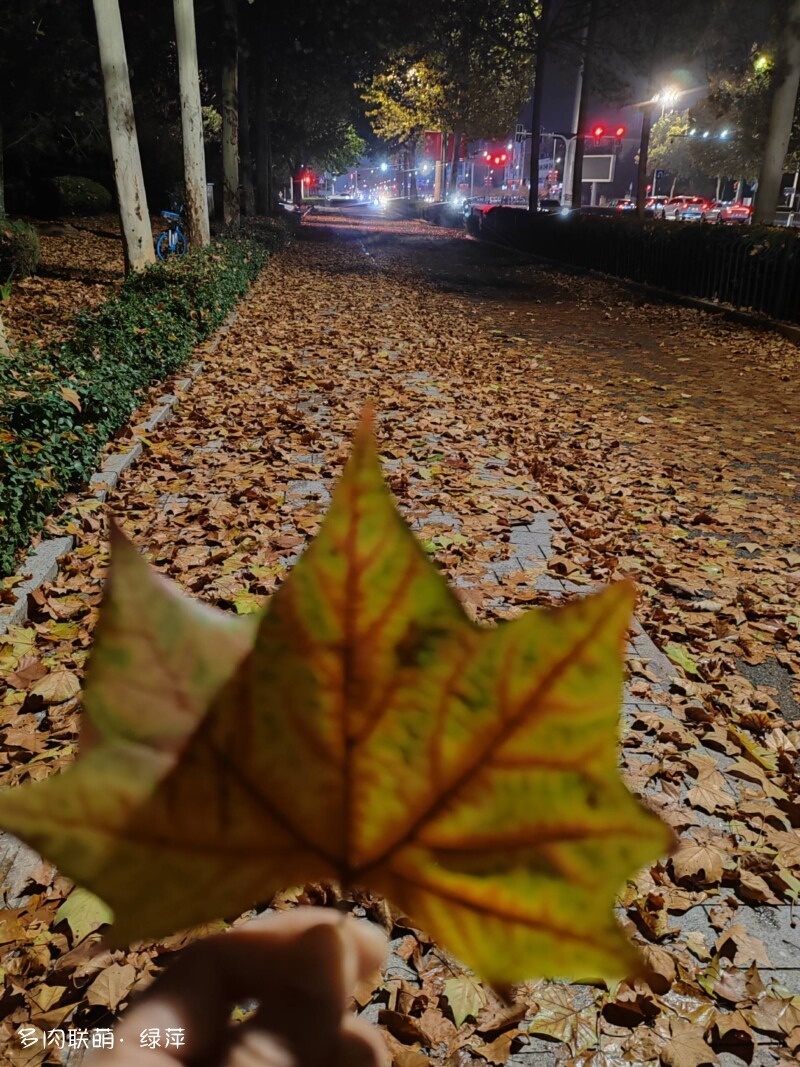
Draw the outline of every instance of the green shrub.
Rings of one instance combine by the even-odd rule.
[[[300,219],[283,212],[279,215],[273,215],[251,218],[243,218],[241,224],[241,232],[250,239],[262,245],[269,251],[274,251],[284,246],[296,232],[300,224]]]
[[[39,237],[35,228],[26,222],[3,219],[0,223],[0,281],[4,282],[10,278],[24,278],[36,272],[41,262],[41,253]]]
[[[78,215],[88,215],[99,214],[109,211],[112,206],[112,197],[110,192],[102,185],[88,178],[77,176],[62,176],[52,179],[52,184],[55,195],[55,206],[57,214]]]
[[[267,262],[267,251],[255,242],[239,239],[219,243],[127,278],[119,293],[95,311],[80,315],[72,339],[49,351],[25,350],[0,359],[0,574],[12,573],[20,551],[66,491],[85,482],[95,469],[104,443],[121,427],[140,404],[146,388],[177,369],[189,358],[193,350],[220,322]],[[69,398],[79,397],[80,411]]]

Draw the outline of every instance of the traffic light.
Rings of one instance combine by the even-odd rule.
[[[621,125],[616,128],[615,133],[615,143],[617,148],[622,147],[622,143],[626,133],[626,127],[623,125]]]
[[[593,127],[592,132],[593,137],[595,145],[599,146],[602,138],[605,132],[604,127],[598,124]]]

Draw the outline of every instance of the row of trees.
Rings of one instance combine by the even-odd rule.
[[[478,138],[505,137],[532,91],[530,174],[532,202],[538,188],[539,132],[549,72],[553,64],[566,63],[582,72],[573,121],[575,132],[587,129],[589,100],[606,100],[618,106],[635,103],[642,114],[638,190],[643,211],[647,183],[654,167],[663,167],[683,177],[700,173],[759,181],[759,208],[765,219],[772,216],[784,167],[795,167],[797,150],[792,134],[797,91],[800,8],[796,0],[765,0],[754,8],[737,0],[715,0],[699,6],[692,0],[672,0],[668,18],[661,7],[642,0],[500,0],[489,10],[482,4],[467,0],[459,6],[455,24],[450,12],[430,13],[412,42],[390,56],[361,87],[374,132],[391,147],[406,152],[406,166],[413,172],[417,147],[423,130],[435,129]],[[658,106],[652,99],[677,73],[695,86],[707,82],[708,92],[689,117],[672,114],[654,122]],[[572,199],[580,203],[584,139],[576,140]],[[702,137],[703,130],[728,131],[726,137]],[[696,126],[702,134],[692,142],[689,131]]]
[[[209,176],[223,187],[225,223],[235,227],[240,211],[265,213],[272,201],[272,179],[284,181],[304,164],[339,169],[350,166],[364,146],[353,126],[359,112],[358,83],[422,21],[423,0],[384,9],[366,0],[341,0],[334,11],[319,0],[309,0],[299,9],[279,7],[266,0],[194,0],[194,5],[141,5],[132,0],[103,0],[87,6],[84,0],[31,0],[8,10],[0,26],[0,217],[4,212],[4,161],[12,211],[34,214],[38,185],[46,178],[67,173],[82,174],[110,184],[112,155],[136,188],[129,215],[147,215],[147,197],[159,207],[173,190],[185,183],[188,203],[202,181],[200,154],[195,150],[195,166],[184,166],[183,150],[203,133]],[[194,8],[197,67],[189,58],[187,25]],[[134,132],[140,148],[140,173],[130,175]],[[112,137],[122,140],[111,153],[104,100],[114,116]],[[189,223],[196,240],[203,240],[204,226],[197,209]],[[140,257],[134,241],[129,250],[132,263]],[[124,103],[119,95],[126,82],[131,90]],[[141,221],[138,244],[144,241]]]
[[[721,187],[727,178],[736,181],[740,200],[746,184],[758,182],[764,156],[770,121],[777,55],[773,50],[756,47],[738,68],[712,78],[708,95],[690,109],[676,109],[665,114],[653,127],[650,161],[652,167],[666,169],[676,181],[684,180],[693,184],[702,179],[715,178]],[[782,170],[796,170],[800,165],[800,111],[795,100],[786,153],[782,163]]]
[[[773,170],[786,162],[780,151],[789,98],[789,130],[795,103],[800,0],[764,0],[753,12],[736,0],[672,0],[669,18],[647,0],[497,0],[490,8],[481,0],[409,0],[403,5],[375,5],[369,0],[340,0],[334,10],[322,0],[308,0],[295,11],[260,0],[174,0],[173,5],[140,5],[131,0],[94,0],[95,25],[82,0],[30,0],[10,11],[0,28],[0,210],[2,214],[2,162],[7,153],[11,175],[29,185],[37,173],[65,166],[84,173],[107,168],[109,130],[118,184],[132,228],[127,250],[132,266],[146,260],[147,190],[163,196],[168,184],[184,183],[193,242],[206,241],[204,159],[222,186],[225,223],[235,228],[240,213],[266,212],[272,200],[272,178],[296,175],[303,164],[340,171],[351,165],[364,144],[356,132],[364,107],[374,132],[389,148],[404,152],[412,175],[421,134],[430,128],[451,132],[454,147],[465,138],[505,137],[533,92],[531,190],[536,196],[542,103],[553,64],[582,68],[584,81],[574,120],[579,130],[586,126],[587,100],[602,98],[618,104],[642,101],[643,121],[639,184],[647,181],[651,97],[677,67],[704,72],[712,86],[704,107],[743,133],[724,148],[741,152],[737,162],[712,162],[715,174],[752,175],[769,156]],[[676,156],[683,130],[666,139],[656,122],[653,159],[664,159],[665,141]],[[578,141],[574,189],[579,195],[582,140]],[[752,55],[753,39],[777,43]],[[142,156],[136,165],[134,146],[138,138]],[[771,183],[761,179],[765,199]],[[690,151],[709,153],[710,144]]]

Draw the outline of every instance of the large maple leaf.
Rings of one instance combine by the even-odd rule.
[[[472,623],[395,508],[383,481],[370,427],[365,420],[318,536],[253,626],[193,602],[153,573],[120,533],[114,534],[111,577],[89,669],[84,703],[88,721],[76,766],[42,783],[9,790],[0,799],[0,821],[105,900],[115,911],[117,941],[154,936],[250,908],[286,885],[332,879],[381,892],[484,978],[504,984],[542,974],[550,976],[624,975],[638,959],[613,918],[614,897],[626,879],[670,847],[670,830],[629,795],[616,770],[623,645],[634,592],[624,582],[553,611],[536,610],[492,628]]]

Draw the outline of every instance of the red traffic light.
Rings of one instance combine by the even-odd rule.
[[[597,140],[603,137],[605,131],[603,125],[597,125],[592,130],[593,135]]]
[[[615,132],[615,137],[618,139],[623,139],[625,135],[626,131],[626,126],[618,126]]]

